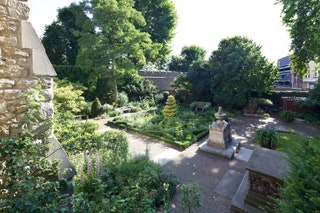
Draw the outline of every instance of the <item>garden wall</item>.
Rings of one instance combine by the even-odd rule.
[[[151,81],[157,86],[160,91],[170,91],[174,90],[170,85],[174,80],[174,79],[180,75],[184,74],[186,74],[181,72],[159,71],[143,71],[141,70],[137,73],[139,73],[139,75]]]

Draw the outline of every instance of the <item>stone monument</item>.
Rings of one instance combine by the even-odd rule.
[[[208,140],[201,144],[199,147],[200,150],[224,157],[228,158],[232,158],[233,157],[235,152],[239,152],[238,151],[240,147],[240,143],[238,141],[232,140],[230,129],[230,124],[224,120],[226,116],[226,113],[224,113],[221,106],[218,108],[218,112],[214,114],[216,119],[216,121],[212,123],[209,127],[209,136]]]

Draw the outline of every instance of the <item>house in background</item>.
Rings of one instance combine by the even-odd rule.
[[[277,64],[279,73],[278,76],[279,80],[277,84],[277,87],[282,87],[293,88],[297,89],[298,88],[302,88],[302,79],[298,78],[297,74],[296,73],[292,73],[292,70],[290,66],[290,60],[289,55],[278,60]]]
[[[320,74],[320,68],[318,63],[318,66],[315,62],[311,61],[309,64],[309,72],[304,76],[303,81],[303,89],[313,89],[316,83],[317,84],[318,82],[318,78]]]

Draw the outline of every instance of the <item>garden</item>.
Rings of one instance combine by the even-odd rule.
[[[231,117],[243,112],[253,115],[266,116],[280,109],[279,98],[288,96],[301,97],[293,92],[278,94],[274,91],[274,86],[278,79],[278,68],[262,54],[260,45],[246,36],[235,36],[222,39],[207,61],[205,50],[195,45],[183,47],[180,56],[170,56],[170,43],[174,37],[177,17],[172,0],[154,1],[84,1],[59,9],[56,21],[46,27],[42,42],[58,76],[54,81],[54,119],[47,122],[50,127],[73,163],[78,173],[74,178],[74,194],[66,193],[67,180],[57,178],[60,162],[47,160],[48,144],[47,135],[32,131],[32,126],[38,122],[41,97],[37,97],[26,106],[17,107],[17,110],[27,109],[21,125],[23,131],[9,137],[0,137],[0,169],[2,178],[0,193],[0,212],[154,212],[158,210],[169,213],[171,200],[177,188],[181,185],[182,195],[181,200],[190,213],[192,208],[200,205],[199,199],[201,192],[199,184],[195,183],[193,188],[181,184],[175,174],[169,173],[149,159],[148,155],[130,155],[128,151],[128,139],[124,131],[132,131],[165,142],[181,149],[185,149],[208,134],[208,127],[214,120],[214,114],[217,106],[222,106]],[[283,189],[284,199],[279,200],[275,212],[318,212],[320,207],[320,159],[319,136],[310,139],[295,135],[293,131],[288,134],[278,133],[268,127],[255,131],[255,141],[264,147],[288,152],[291,169]],[[320,124],[320,87],[318,83],[314,88],[305,93],[299,105],[305,110],[299,114],[281,109],[278,116],[290,123],[297,118],[316,124]],[[154,83],[139,76],[138,69],[162,70],[168,68],[172,71],[184,72],[170,84],[170,91],[159,91]],[[293,63],[299,74],[306,74],[305,66],[311,59],[319,58],[319,51],[309,51],[311,56],[305,57],[305,52],[294,48]],[[109,118],[108,124],[119,129],[98,133],[98,125],[87,120]],[[292,4],[288,10],[284,10],[286,21],[294,25],[296,21],[287,16],[294,15]],[[292,34],[307,36],[315,32],[306,33],[302,26]],[[313,50],[312,45],[303,45],[309,50]],[[311,30],[315,31],[314,24],[311,20]],[[311,44],[319,44],[310,37]],[[204,103],[200,107],[193,102]],[[311,9],[302,5],[303,10]],[[305,39],[292,39],[299,42]],[[214,196],[213,202],[218,202]],[[122,114],[129,111],[134,113]]]

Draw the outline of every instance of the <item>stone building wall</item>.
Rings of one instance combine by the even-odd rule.
[[[43,86],[40,92],[45,98],[41,102],[40,114],[39,119],[41,123],[49,118],[53,118],[53,109],[52,100],[53,96],[52,89],[52,77],[56,74],[50,62],[37,67],[38,61],[46,57],[45,52],[34,30],[28,21],[29,11],[26,1],[10,0],[0,0],[0,136],[7,136],[15,134],[19,130],[17,127],[27,109],[25,106],[27,103],[27,98],[24,94],[31,90],[36,88],[39,83]]]
[[[29,108],[27,107],[33,97],[41,104],[38,108],[38,123],[34,126],[28,126],[31,131],[36,131],[41,134],[43,132],[53,133],[52,126],[45,125],[46,121],[53,118],[54,112],[53,101],[53,77],[56,73],[46,54],[42,44],[30,22],[28,22],[29,10],[26,0],[0,0],[0,137],[12,136],[20,131],[19,124]],[[65,178],[71,181],[76,172],[74,167],[60,144],[52,133],[49,139],[49,155],[51,159],[60,160],[59,178]],[[0,185],[1,183],[1,164],[0,166]],[[34,95],[28,95],[31,90]]]

